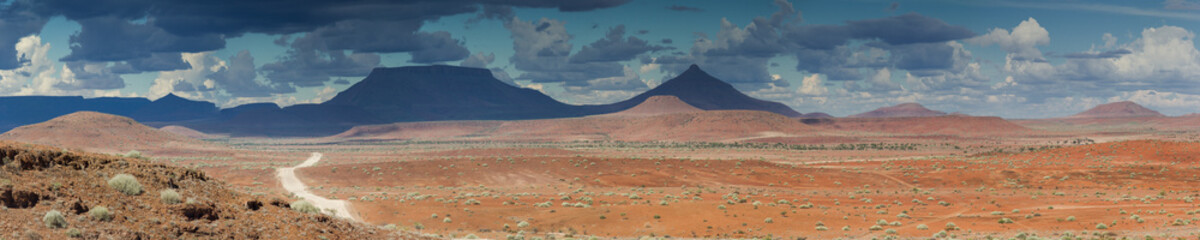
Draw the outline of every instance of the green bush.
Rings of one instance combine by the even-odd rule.
[[[47,212],[43,218],[43,222],[47,228],[64,228],[68,225],[62,213],[56,210],[52,210]]]
[[[127,195],[137,195],[142,193],[142,186],[138,182],[136,178],[128,174],[119,174],[111,178],[108,182],[109,186]]]
[[[122,155],[123,157],[132,158],[144,159],[142,153],[136,150],[131,150],[125,154]]]
[[[87,212],[90,217],[94,220],[99,221],[108,221],[113,218],[108,208],[103,206],[96,206]]]
[[[71,228],[67,230],[66,234],[68,237],[75,238],[82,238],[82,233],[79,229],[75,228]]]
[[[162,202],[169,205],[174,204],[178,204],[182,202],[182,198],[181,195],[172,189],[168,189],[160,191],[160,198]]]
[[[316,214],[321,212],[320,210],[309,202],[304,200],[299,200],[290,204],[291,208],[299,212],[310,214]]]

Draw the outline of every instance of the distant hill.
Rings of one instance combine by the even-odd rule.
[[[150,103],[150,100],[143,98],[85,98],[77,96],[11,96],[9,97],[0,97],[0,132],[6,131],[21,126],[45,121],[60,116],[79,111],[93,111],[128,116]]]
[[[188,149],[198,151],[210,150],[217,147],[206,142],[146,126],[139,123],[130,118],[102,113],[85,111],[73,113],[55,118],[45,122],[19,127],[4,133],[0,135],[0,140],[7,140],[38,144],[50,145],[59,147],[106,153],[123,153],[133,150],[152,152],[159,150],[179,151]]]
[[[916,117],[858,118],[841,118],[815,123],[814,126],[832,130],[883,133],[889,133],[923,135],[989,136],[1029,133],[1031,130],[1023,126],[1008,121],[998,117],[982,117],[958,115],[946,115],[944,116]]]
[[[920,104],[916,103],[903,103],[898,105],[879,108],[875,110],[863,113],[852,115],[847,117],[854,118],[881,118],[904,117],[922,117],[941,116],[948,115],[944,112],[931,110],[926,108]]]
[[[660,95],[648,98],[642,103],[629,109],[615,113],[612,115],[627,116],[645,116],[665,114],[679,113],[702,112],[703,110],[695,107],[684,102],[677,97],[666,95]]]
[[[1144,107],[1136,103],[1129,101],[1124,101],[1120,102],[1102,104],[1080,113],[1073,115],[1067,117],[1070,118],[1118,118],[1141,117],[1166,117],[1166,116],[1156,111]]]
[[[667,95],[675,96],[684,102],[703,110],[754,110],[771,112],[790,117],[796,117],[802,114],[781,103],[757,99],[746,95],[736,89],[731,85],[708,74],[695,65],[691,65],[686,71],[677,76],[646,92],[627,100],[608,105],[596,106],[600,112],[613,112],[631,108],[645,101],[652,96]]]

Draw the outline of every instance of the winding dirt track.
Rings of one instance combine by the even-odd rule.
[[[312,166],[319,162],[322,157],[322,153],[313,152],[311,157],[302,163],[294,167],[286,168],[279,168],[277,172],[278,178],[284,189],[298,197],[308,201],[318,208],[324,210],[333,210],[335,216],[348,219],[360,221],[353,212],[349,202],[342,200],[333,200],[322,197],[309,192],[303,182],[295,176],[295,169]]]

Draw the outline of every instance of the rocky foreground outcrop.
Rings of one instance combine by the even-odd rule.
[[[49,147],[0,141],[0,235],[4,239],[67,239],[71,238],[94,239],[415,239],[417,235],[396,232],[343,220],[317,213],[303,213],[290,209],[290,199],[268,198],[229,190],[223,182],[212,179],[200,171],[155,163],[141,159],[89,153],[71,152]],[[140,185],[138,193],[131,195],[118,190],[108,182],[119,174],[127,174],[135,178]],[[178,202],[168,201],[166,190],[178,193]],[[52,210],[61,213],[62,218],[46,217]]]

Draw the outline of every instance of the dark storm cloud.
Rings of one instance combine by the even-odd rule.
[[[65,90],[88,90],[92,89],[105,90],[119,89],[125,87],[124,80],[119,75],[112,72],[107,63],[92,63],[75,61],[77,62],[68,62],[65,64],[74,76],[73,81],[61,82],[56,83],[54,87]]]
[[[84,2],[69,0],[11,0],[8,4],[0,5],[0,69],[14,69],[23,62],[11,47],[22,37],[37,33],[51,17],[61,16],[80,23],[81,31],[70,37],[70,53],[61,61],[84,62],[118,62],[105,70],[79,79],[98,83],[77,83],[66,87],[77,89],[106,89],[123,84],[113,84],[114,78],[103,74],[128,73],[183,69],[183,64],[170,58],[179,54],[224,49],[226,39],[249,33],[276,34],[303,34],[294,42],[282,37],[275,43],[293,47],[279,61],[266,64],[262,70],[274,84],[284,83],[293,86],[320,86],[331,77],[346,76],[363,76],[379,63],[379,53],[409,53],[414,63],[432,63],[461,60],[469,55],[462,42],[446,32],[420,32],[421,24],[447,16],[482,11],[483,17],[492,19],[512,18],[512,7],[551,8],[567,12],[586,11],[617,6],[629,0],[589,0],[569,1],[547,0],[418,0],[410,1],[364,0],[341,1],[327,0],[263,0],[259,1],[225,0],[198,1],[186,0],[96,0]]]
[[[536,31],[541,32],[552,26],[551,24],[547,22],[544,22],[540,24],[535,28]],[[592,27],[595,28],[595,27],[596,26]]]
[[[791,40],[791,43],[803,48],[810,49],[828,50],[845,44],[853,37],[847,27],[838,25],[801,25],[803,26],[793,27],[788,29],[783,33],[786,38]]]
[[[704,10],[700,8],[696,7],[681,5],[673,5],[666,7],[666,8],[673,11],[690,12],[703,12]]]
[[[606,37],[583,47],[578,53],[571,55],[573,46],[570,42],[573,36],[567,33],[562,21],[544,18],[536,21],[528,22],[515,18],[504,25],[512,33],[514,54],[509,59],[515,68],[523,72],[515,79],[526,79],[535,82],[559,82],[568,87],[588,87],[593,85],[616,86],[630,86],[645,85],[619,62],[635,59],[638,55],[664,48],[650,45],[644,40],[633,37],[624,38],[624,25],[611,28]]]
[[[843,46],[837,48],[828,50],[810,49],[798,49],[794,54],[798,62],[796,68],[799,71],[806,71],[814,73],[821,73],[826,74],[827,79],[832,81],[851,80],[858,80],[863,78],[861,73],[856,69],[866,66],[861,64],[851,64],[850,60],[852,52],[848,47]],[[879,63],[874,63],[877,65],[883,65]]]
[[[0,70],[7,70],[17,68],[29,60],[17,55],[16,49],[13,46],[23,37],[37,33],[46,23],[48,18],[45,18],[32,11],[27,3],[23,2],[15,2],[6,7],[0,8]]]
[[[1200,10],[1200,3],[1192,2],[1185,0],[1167,0],[1163,2],[1163,8],[1170,10]]]
[[[448,32],[441,31],[435,32],[418,32],[422,22],[414,21],[392,22],[377,22],[358,20],[348,20],[317,29],[294,41],[292,47],[301,48],[321,48],[327,50],[352,50],[356,52],[384,53],[409,52],[412,56],[412,62],[419,63],[429,63],[460,60],[467,57],[470,52],[457,40],[452,38]],[[385,28],[389,31],[378,31]]]
[[[619,25],[609,30],[606,37],[590,44],[582,47],[579,52],[570,57],[569,61],[573,63],[602,62],[623,61],[632,59],[641,54],[656,51],[667,49],[666,47],[651,45],[649,42],[633,36],[625,38],[625,25]]]
[[[768,16],[755,17],[749,25],[737,26],[728,21],[721,21],[721,30],[712,38],[700,33],[689,54],[659,57],[655,63],[661,64],[663,72],[680,72],[693,62],[715,76],[750,91],[777,85],[768,70],[769,60],[779,56],[791,55],[797,59],[796,70],[824,74],[829,80],[864,80],[863,71],[872,72],[882,68],[894,68],[920,72],[919,74],[937,75],[944,71],[962,70],[964,64],[958,50],[945,43],[971,37],[976,35],[965,27],[950,25],[941,20],[914,13],[875,19],[847,21],[843,24],[800,24],[800,13],[787,1],[777,0],[778,11]]]
[[[895,46],[891,46],[887,48],[891,54],[891,62],[898,68],[908,70],[925,70],[948,69],[954,67],[955,61],[954,55],[956,50],[948,45],[941,43],[922,43],[920,44],[911,44]]]
[[[460,63],[460,66],[467,67],[481,68],[485,68],[494,61],[495,57],[495,53],[490,53],[486,55],[482,53],[475,53]]]
[[[661,40],[661,43],[666,44],[672,44],[673,42],[673,40],[669,38],[665,38]]]
[[[288,93],[296,91],[291,86],[275,83],[266,83],[258,81],[253,57],[248,50],[243,50],[231,57],[226,65],[215,72],[211,73],[207,77],[223,88],[226,93],[233,97],[266,97],[276,93]]]
[[[62,61],[120,61],[152,57],[152,53],[169,53],[210,51],[224,48],[225,40],[223,36],[216,34],[206,34],[190,36],[180,36],[166,32],[150,23],[144,24],[135,24],[128,21],[114,17],[97,17],[81,20],[77,20],[82,27],[80,31],[70,37],[70,44],[71,53],[62,59]]]
[[[294,48],[290,50],[276,62],[265,64],[261,68],[268,80],[274,84],[288,84],[298,87],[310,87],[321,86],[332,77],[359,77],[367,75],[371,70],[380,64],[380,55],[372,53],[355,53],[347,55],[344,51],[326,51],[322,49],[310,48]]]
[[[511,6],[495,5],[484,5],[482,9],[479,14],[472,18],[467,20],[467,24],[473,24],[486,19],[499,20],[506,21],[513,18],[515,14]]]
[[[828,49],[845,44],[851,40],[879,40],[888,44],[895,45],[942,42],[963,39],[975,36],[973,32],[963,27],[950,25],[939,19],[929,17],[915,13],[909,13],[904,15],[875,19],[848,21],[843,25],[823,25],[817,24],[788,27],[783,30],[785,36],[801,47],[816,49]]]
[[[63,15],[72,20],[99,17],[113,17],[129,20],[151,17],[157,20],[156,25],[176,34],[191,35],[215,33],[235,36],[245,33],[285,34],[305,32],[341,21],[355,19],[378,21],[432,20],[445,16],[476,12],[483,5],[539,8],[555,8],[561,11],[587,11],[621,5],[629,0],[582,0],[578,1],[534,0],[501,1],[495,0],[424,0],[406,1],[372,0],[339,1],[327,0],[261,0],[257,1],[225,0],[194,1],[190,0],[99,0],[89,1],[85,4],[70,0],[17,0],[32,3],[33,8],[45,15]]]
[[[1117,58],[1127,54],[1131,54],[1133,52],[1128,49],[1118,49],[1114,50],[1100,52],[1080,52],[1063,54],[1062,57],[1066,58],[1079,59],[1096,59]]]
[[[127,60],[112,67],[112,72],[119,74],[132,74],[144,72],[169,71],[189,69],[191,67],[187,62],[183,61],[182,57],[180,53],[153,53],[150,57]]]
[[[939,19],[929,17],[915,13],[909,13],[899,16],[877,19],[848,21],[846,26],[855,38],[862,39],[879,39],[886,43],[894,45],[918,43],[942,42],[967,38],[975,36],[975,33],[963,27],[950,25]]]

